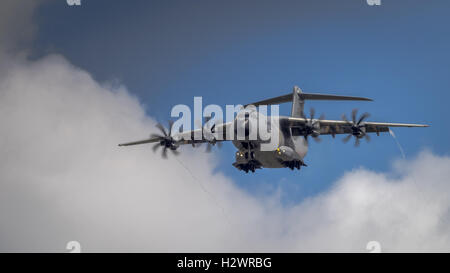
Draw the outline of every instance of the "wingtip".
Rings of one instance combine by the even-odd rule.
[[[359,100],[364,101],[372,101],[370,102],[375,101],[373,99],[365,97],[359,97],[358,96]]]

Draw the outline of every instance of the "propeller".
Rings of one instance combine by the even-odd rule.
[[[217,145],[218,149],[222,147],[222,142],[217,140],[216,138],[215,129],[216,123],[221,123],[220,119],[211,126],[208,122],[211,120],[211,117],[206,117],[205,120],[205,125],[199,127],[202,127],[202,130],[204,138],[207,142],[207,145],[206,152],[209,153],[212,151],[212,147],[216,145]]]
[[[308,136],[311,135],[316,142],[320,142],[322,140],[319,138],[320,132],[320,120],[322,120],[325,118],[323,113],[319,118],[319,119],[314,120],[315,110],[316,109],[312,108],[310,110],[310,117],[308,120],[306,117],[305,130],[304,137],[307,142],[308,140]]]
[[[169,127],[168,132],[161,123],[157,123],[156,126],[161,132],[163,134],[151,134],[150,138],[158,138],[159,142],[160,143],[155,143],[152,149],[155,153],[158,148],[162,146],[163,148],[161,155],[165,160],[167,157],[167,150],[170,150],[174,155],[178,155],[180,153],[176,150],[179,146],[172,136],[172,131],[173,121],[169,121]]]
[[[360,139],[364,137],[368,143],[370,141],[370,137],[367,133],[366,135],[366,130],[364,120],[368,118],[370,114],[366,112],[359,117],[359,119],[357,118],[357,114],[358,110],[357,109],[353,109],[351,115],[352,119],[350,122],[347,118],[345,114],[342,115],[342,119],[349,125],[351,126],[351,128],[352,132],[343,139],[344,143],[348,142],[353,135],[355,138],[355,142],[354,144],[357,148],[360,144]]]

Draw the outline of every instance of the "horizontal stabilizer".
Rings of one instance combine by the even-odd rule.
[[[324,94],[304,93],[299,94],[301,100],[325,100],[348,101],[371,101],[373,100],[368,98],[362,97],[346,96],[336,95]],[[284,95],[252,103],[246,105],[244,106],[251,105],[257,106],[262,105],[268,105],[284,103],[288,102],[292,102],[292,93],[291,93]]]

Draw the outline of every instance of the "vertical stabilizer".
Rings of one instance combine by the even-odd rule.
[[[302,91],[298,86],[294,86],[293,90],[292,99],[292,105],[291,116],[294,117],[298,118],[300,117],[304,117],[303,108],[304,110],[304,100],[302,95]]]

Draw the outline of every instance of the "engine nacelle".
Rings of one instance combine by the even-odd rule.
[[[283,161],[287,161],[298,160],[299,158],[298,154],[294,152],[292,148],[285,146],[281,146],[275,150],[275,152],[278,158],[279,158]]]

